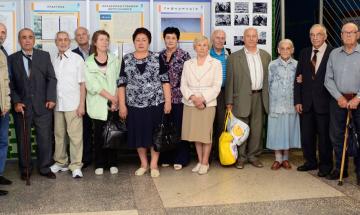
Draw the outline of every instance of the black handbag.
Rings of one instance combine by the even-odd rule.
[[[356,131],[356,127],[355,124],[351,118],[348,127],[348,141],[347,152],[348,156],[353,157],[357,157],[359,154],[359,142],[358,135]]]
[[[122,147],[120,146],[126,144],[127,140],[127,130],[126,123],[124,120],[120,120],[117,114],[112,113],[109,117],[105,125],[104,124],[103,135],[104,141],[103,148],[106,149],[118,149]]]
[[[161,123],[159,125],[154,131],[153,134],[153,142],[154,150],[157,152],[161,152],[170,151],[176,149],[177,146],[181,139],[179,130],[177,129],[176,128],[174,124],[170,118],[169,114],[163,114]]]

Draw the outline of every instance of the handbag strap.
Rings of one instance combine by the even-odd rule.
[[[228,122],[228,120],[230,116],[231,112],[227,110],[225,116],[224,127],[224,131],[226,131],[226,127]]]

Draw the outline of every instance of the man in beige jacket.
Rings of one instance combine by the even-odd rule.
[[[3,44],[6,38],[6,26],[0,22],[0,50],[1,48],[0,55],[0,185],[10,185],[12,182],[4,177],[3,175],[5,164],[7,158],[8,140],[9,118],[9,114],[8,112],[10,108],[10,96],[9,79],[8,72],[6,51],[4,52]],[[8,192],[4,190],[0,190],[0,195],[6,195]]]
[[[242,120],[250,126],[250,134],[248,140],[239,147],[239,157],[235,168],[243,169],[246,162],[250,162],[253,166],[261,168],[264,165],[258,160],[258,156],[262,153],[262,136],[264,112],[268,113],[268,66],[271,60],[271,56],[265,51],[257,47],[258,39],[258,33],[256,29],[252,27],[250,27],[244,30],[244,48],[230,55],[228,59],[225,89],[225,101],[227,105],[227,109],[232,111],[234,115]]]

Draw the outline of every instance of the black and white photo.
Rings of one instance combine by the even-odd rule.
[[[231,18],[230,14],[219,14],[215,15],[215,26],[231,26]]]
[[[266,14],[267,12],[267,3],[261,2],[257,2],[253,3],[253,13],[261,13]]]
[[[234,19],[234,25],[236,26],[243,25],[247,25],[248,27],[249,23],[249,15],[247,14],[235,14]]]
[[[244,40],[243,36],[234,36],[234,46],[243,46],[244,44]]]
[[[255,15],[253,18],[253,26],[267,26],[267,16],[265,15]]]
[[[234,11],[236,13],[249,13],[249,2],[235,2],[235,6]]]
[[[230,13],[231,11],[231,3],[229,2],[217,2],[215,5],[215,13]]]
[[[266,32],[265,31],[261,31],[260,33],[259,31],[258,44],[262,45],[266,45]]]

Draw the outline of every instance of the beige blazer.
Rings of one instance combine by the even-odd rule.
[[[251,97],[252,93],[251,82],[251,78],[246,56],[244,48],[230,55],[227,62],[227,70],[225,90],[225,100],[226,104],[232,104],[233,106],[232,113],[237,117],[247,117],[250,115],[251,107]],[[261,49],[259,49],[263,70],[263,78],[262,99],[263,107],[266,113],[268,113],[269,96],[268,89],[268,66],[271,60],[271,56],[265,51]]]
[[[1,50],[0,52],[0,105],[1,111],[10,109],[10,94],[9,79],[7,63],[7,59],[5,55]]]
[[[201,69],[197,64],[197,59],[193,58],[185,62],[184,65],[181,80],[180,90],[181,90],[183,96],[182,100],[184,104],[190,106],[195,106],[189,99],[192,95],[198,95],[200,94],[204,97],[207,107],[213,106],[217,106],[216,99],[221,89],[222,81],[222,66],[220,61],[211,57],[212,56],[208,55]]]

